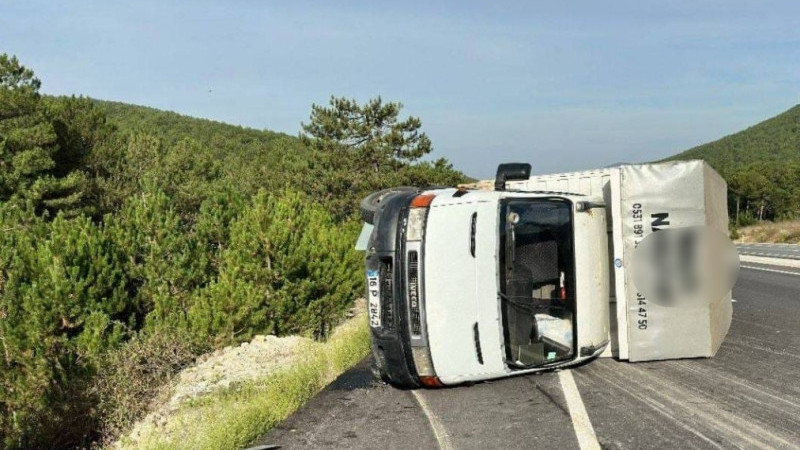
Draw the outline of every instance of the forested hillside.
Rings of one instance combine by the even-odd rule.
[[[731,173],[749,164],[767,162],[782,162],[795,159],[800,159],[800,104],[785,112],[739,132],[715,141],[692,148],[672,157],[676,159],[705,159],[721,173]]]
[[[376,99],[364,105],[332,97],[330,106],[313,106],[299,137],[238,127],[137,106],[72,97],[40,96],[40,81],[14,57],[0,55],[0,352],[0,442],[7,448],[71,448],[111,438],[138,416],[159,384],[201,352],[265,333],[305,333],[323,339],[362,290],[362,256],[352,249],[358,232],[357,201],[367,193],[386,186],[452,184],[464,178],[445,161],[421,162],[433,149],[417,118],[399,118],[401,105]]]
[[[729,210],[735,224],[746,225],[762,219],[781,220],[800,218],[800,104],[779,115],[739,132],[716,141],[693,148],[668,159],[705,159],[729,182]]]

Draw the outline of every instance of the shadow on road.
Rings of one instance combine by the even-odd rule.
[[[380,383],[374,379],[370,367],[371,357],[365,358],[354,367],[337,378],[327,389],[338,391],[351,391],[357,389],[364,389],[369,387],[375,383]]]

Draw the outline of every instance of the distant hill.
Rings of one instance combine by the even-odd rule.
[[[159,153],[169,155],[177,147],[182,155],[178,164],[197,167],[210,165],[218,167],[225,181],[236,186],[236,191],[254,194],[260,189],[271,191],[287,189],[304,192],[313,199],[322,203],[339,218],[347,216],[356,209],[361,197],[370,191],[394,185],[452,185],[463,181],[465,177],[444,159],[428,162],[403,163],[395,169],[380,173],[362,168],[363,157],[353,149],[348,153],[319,152],[296,136],[268,130],[261,130],[193,117],[149,107],[109,101],[92,100],[108,122],[123,136],[149,135],[158,139]],[[191,176],[197,178],[221,178],[198,168]],[[188,146],[197,147],[187,152],[181,150]]]
[[[100,100],[93,100],[96,104],[106,115],[108,119],[124,131],[138,131],[145,130],[151,132],[155,131],[170,142],[186,136],[191,136],[196,139],[209,139],[219,135],[234,136],[241,141],[255,141],[268,142],[280,138],[296,139],[296,137],[282,133],[239,126],[212,120],[193,117],[170,111],[161,110],[154,108],[119,102]]]
[[[268,130],[261,130],[234,125],[207,119],[196,118],[170,111],[112,101],[94,100],[96,104],[105,114],[109,122],[115,125],[123,132],[144,132],[156,135],[166,147],[171,146],[182,139],[189,138],[227,153],[232,151],[239,152],[255,151],[270,152],[280,149],[291,149],[291,153],[299,153],[302,158],[308,156],[309,152],[306,146],[301,145],[299,139],[295,136]]]
[[[746,166],[756,163],[778,163],[790,160],[800,160],[800,104],[787,111],[734,134],[727,136],[715,141],[692,148],[667,159],[671,160],[704,159],[724,176],[731,174]]]
[[[112,101],[92,100],[103,114],[107,122],[115,127],[118,135],[126,139],[139,135],[153,136],[158,139],[159,152],[168,160],[172,160],[180,177],[187,177],[193,179],[189,184],[204,182],[211,184],[202,191],[219,191],[220,184],[234,186],[233,191],[254,195],[261,188],[271,191],[287,188],[307,192],[308,180],[313,177],[310,167],[314,158],[311,149],[302,143],[298,137],[268,130],[261,130],[183,115],[175,112]],[[175,188],[176,192],[198,192],[197,186]],[[111,146],[122,151],[127,145],[118,145]],[[104,157],[114,159],[113,154]]]
[[[734,224],[747,225],[762,220],[787,220],[800,218],[800,104],[787,111],[741,131],[713,142],[698,146],[673,156],[666,160],[704,159],[721,174],[728,183],[729,211]]]

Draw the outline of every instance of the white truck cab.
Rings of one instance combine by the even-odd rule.
[[[697,160],[647,164],[633,164],[580,172],[531,176],[528,164],[501,164],[492,191],[490,181],[456,189],[431,189],[397,188],[374,193],[361,202],[366,225],[356,248],[366,250],[367,292],[376,374],[395,385],[409,387],[453,385],[567,366],[601,355],[634,362],[681,358],[712,357],[719,349],[732,322],[731,291],[738,269],[738,254],[728,238],[727,185],[707,163]]]
[[[374,226],[366,246],[367,292],[374,358],[380,377],[395,385],[408,388],[454,385],[574,365],[599,355],[609,343],[609,274],[606,212],[602,198],[563,192],[505,190],[506,181],[529,178],[530,165],[501,165],[494,191],[456,189],[400,190],[383,195],[371,219]]]
[[[626,165],[588,171],[530,176],[530,164],[502,164],[494,181],[479,182],[470,188],[421,190],[413,188],[396,188],[371,194],[360,204],[367,224],[356,247],[366,251],[367,293],[376,374],[395,385],[407,387],[454,385],[562,367],[587,360],[599,354],[631,362],[715,356],[731,325],[731,291],[738,269],[738,255],[728,236],[727,185],[717,172],[702,160]]]

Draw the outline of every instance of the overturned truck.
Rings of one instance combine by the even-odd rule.
[[[396,188],[377,192],[361,201],[365,225],[356,247],[366,251],[367,296],[376,375],[395,385],[408,388],[454,385],[575,365],[602,355],[632,361],[714,356],[726,334],[731,320],[731,289],[738,260],[727,236],[727,210],[726,183],[713,169],[701,160],[655,164],[626,165],[598,170],[531,177],[528,164],[501,164],[494,181],[443,189]]]

